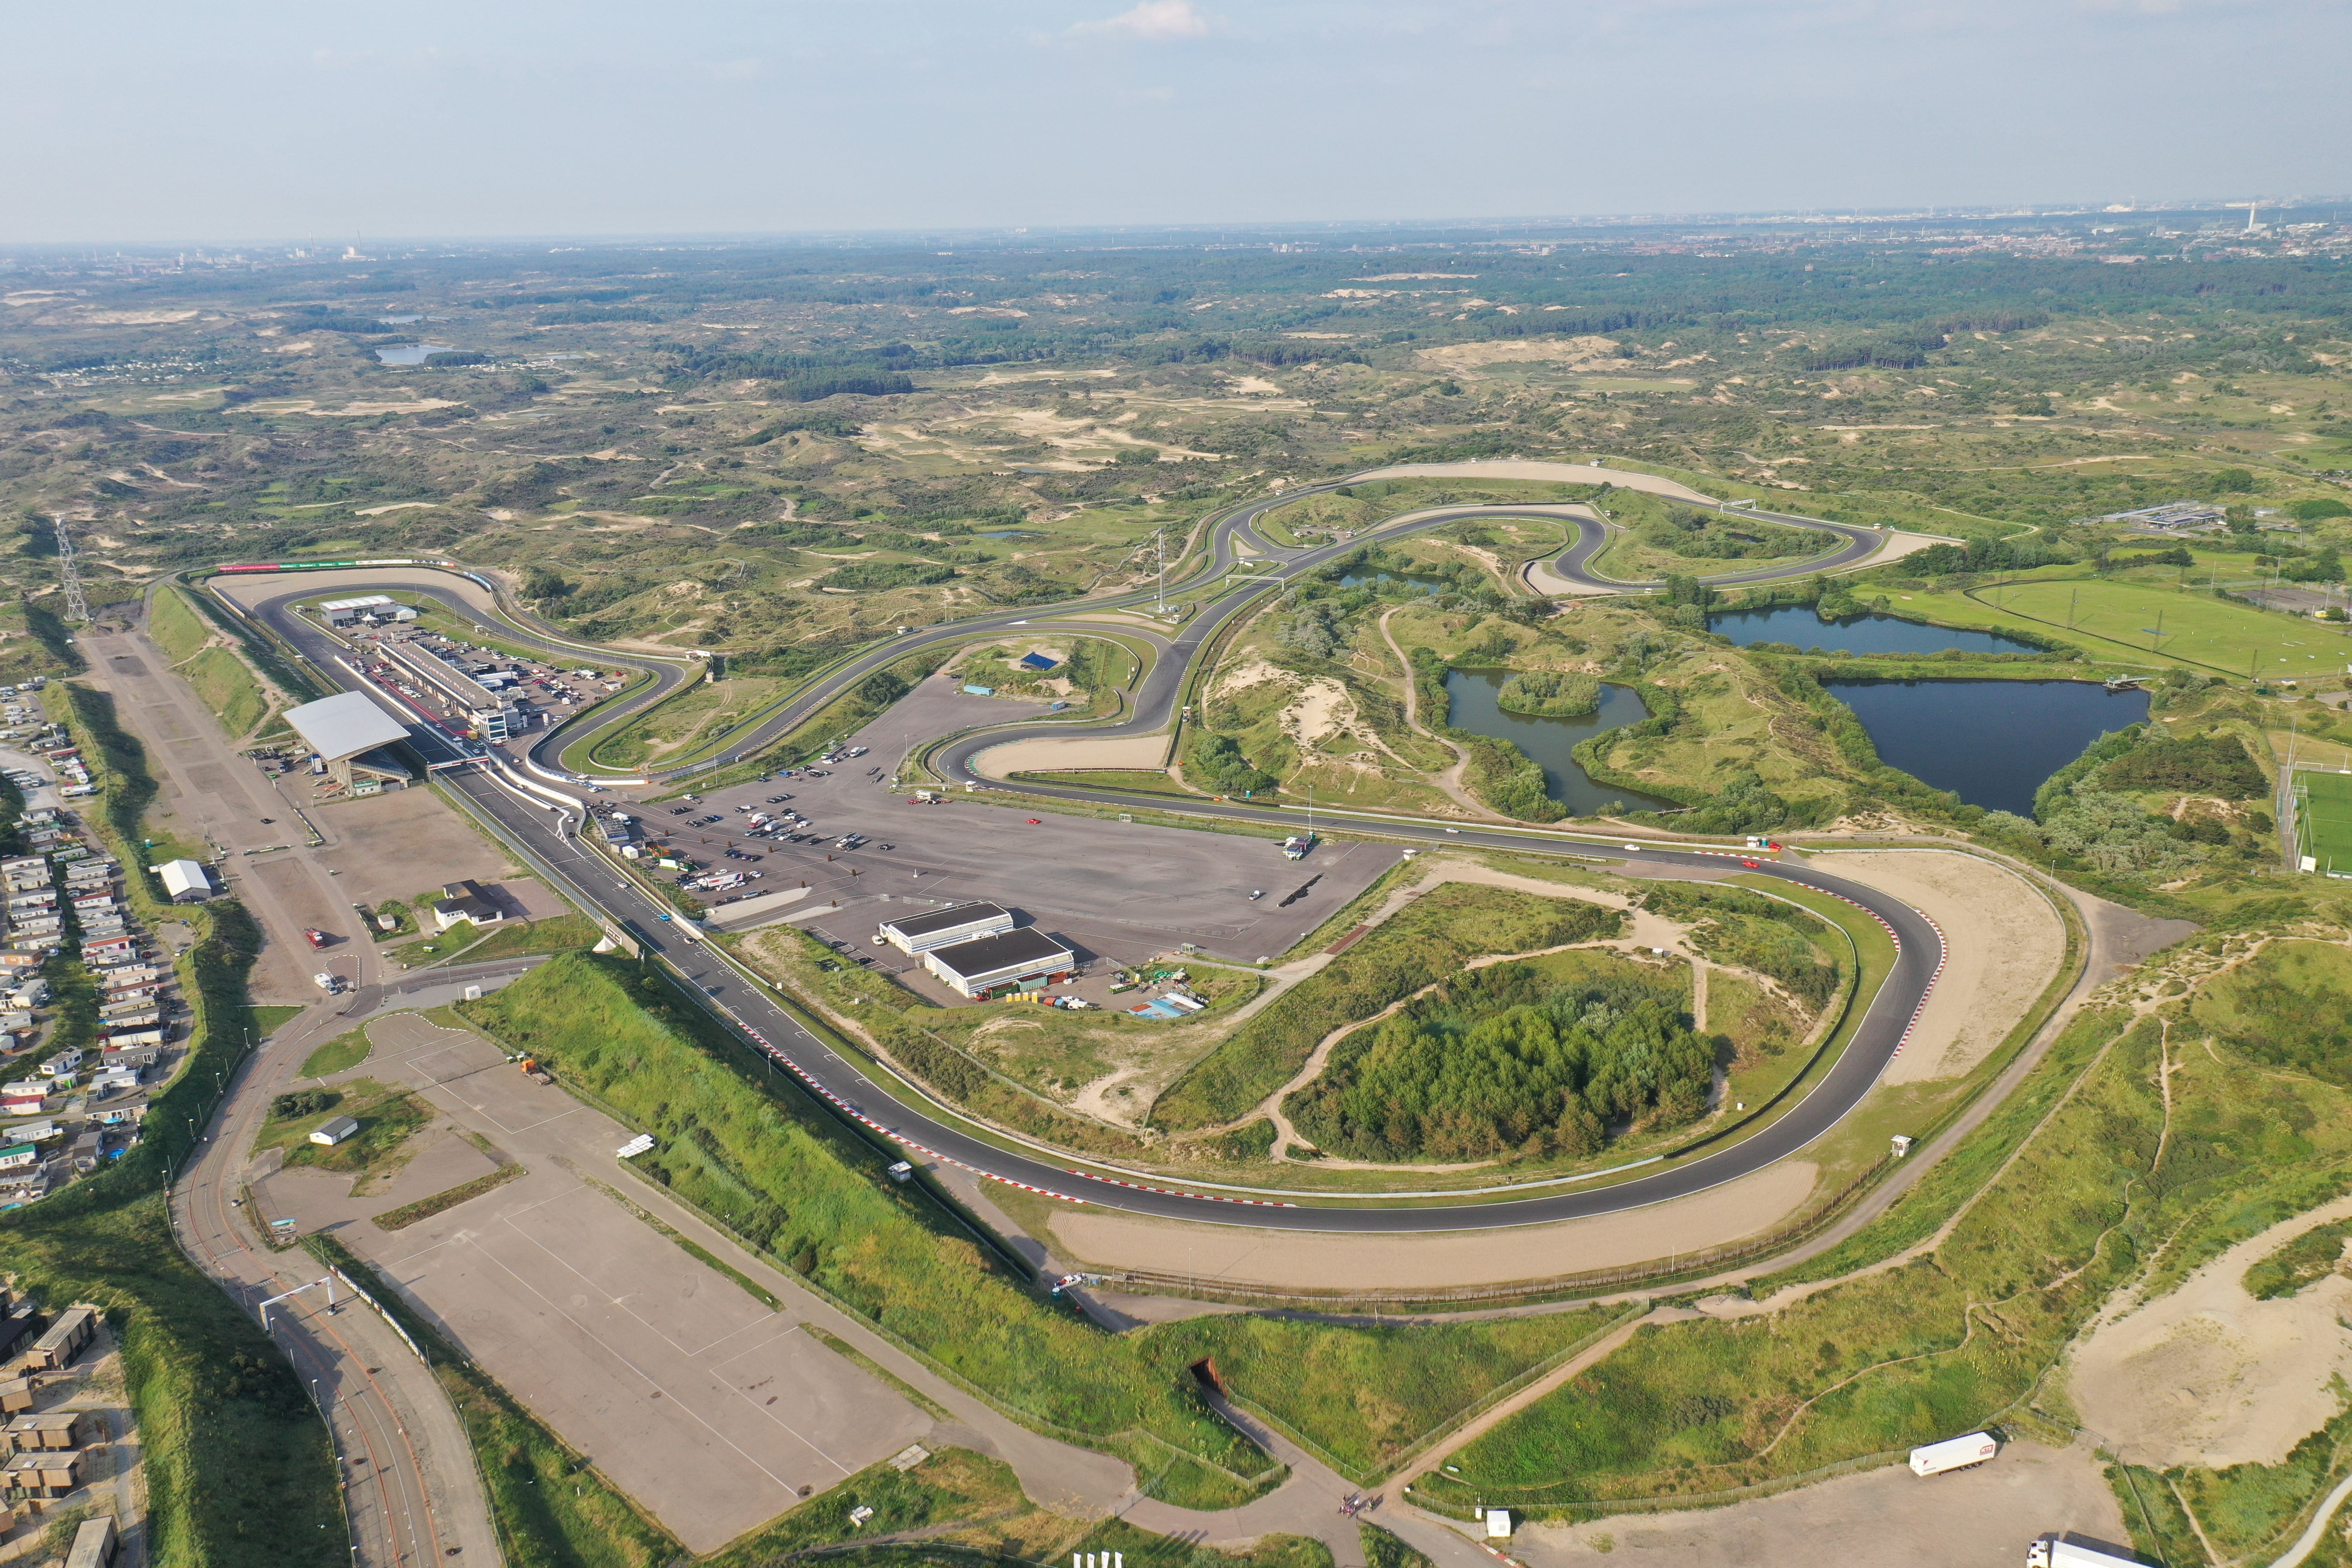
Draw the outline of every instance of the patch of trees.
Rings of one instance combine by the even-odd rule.
[[[1198,773],[1217,793],[1230,795],[1272,794],[1279,789],[1279,780],[1255,765],[1242,752],[1237,742],[1230,735],[1213,732],[1203,735],[1194,748],[1192,771]]]
[[[2265,796],[2268,782],[2241,740],[2229,734],[2179,738],[2154,731],[2098,772],[2099,783],[2111,789],[2201,795],[2231,801]]]
[[[1643,894],[1643,908],[1692,925],[1691,941],[1706,958],[1746,968],[1771,978],[1817,1012],[1835,996],[1843,973],[1838,962],[1823,953],[1811,934],[1824,929],[1819,918],[1800,908],[1743,889],[1663,882]]]
[[[1801,555],[1817,552],[1831,542],[1823,535],[1685,506],[1671,505],[1635,530],[1635,536],[1648,545],[1679,555],[1706,559],[1738,559]]]
[[[1507,711],[1538,716],[1566,717],[1594,713],[1600,706],[1601,682],[1595,677],[1585,673],[1540,670],[1517,672],[1506,680],[1497,696],[1498,705]]]
[[[865,562],[849,563],[828,574],[820,581],[819,586],[861,591],[873,591],[933,584],[949,581],[959,574],[950,565],[923,563],[885,563]]]
[[[1905,573],[1926,576],[1938,576],[1962,573],[2021,570],[2075,558],[2070,551],[2041,542],[2039,536],[2026,536],[2013,541],[1981,535],[1969,539],[1965,544],[1936,543],[1906,559],[1902,564]]]
[[[1672,1128],[1694,1122],[1706,1111],[1717,1047],[1691,1029],[1680,998],[1628,973],[1562,982],[1529,963],[1502,963],[1461,974],[1373,1028],[1339,1044],[1324,1076],[1285,1105],[1299,1131],[1328,1153],[1384,1162],[1486,1159],[1508,1153],[1587,1155],[1601,1149],[1612,1128]]]

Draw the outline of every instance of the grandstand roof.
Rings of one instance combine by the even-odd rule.
[[[309,746],[323,759],[333,762],[407,738],[407,727],[362,693],[345,692],[289,710],[284,716]]]

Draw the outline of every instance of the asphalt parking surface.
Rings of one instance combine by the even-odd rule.
[[[929,1417],[811,1337],[794,1313],[775,1311],[653,1229],[584,1179],[624,1185],[612,1154],[631,1132],[557,1089],[528,1080],[483,1038],[404,1014],[370,1026],[378,1049],[362,1069],[385,1081],[405,1081],[484,1131],[529,1174],[397,1233],[354,1223],[342,1231],[480,1365],[699,1553],[709,1551],[792,1506],[803,1486],[819,1492],[929,1432]]]
[[[827,778],[778,778],[711,794],[684,817],[670,814],[675,802],[644,807],[655,831],[675,824],[672,841],[715,869],[740,864],[719,857],[731,828],[765,874],[740,890],[765,893],[803,882],[844,908],[816,922],[833,934],[861,942],[894,910],[975,899],[996,900],[1094,955],[1129,963],[1190,942],[1214,955],[1247,962],[1281,954],[1336,912],[1399,859],[1398,846],[1323,842],[1299,863],[1284,859],[1275,832],[1213,833],[1024,809],[1001,791],[950,792],[944,805],[909,805],[909,792],[884,788],[904,731],[921,737],[941,719],[940,697],[928,682],[851,739],[869,753],[825,770]],[[740,837],[743,803],[769,812],[768,795],[785,793],[825,837],[812,846],[780,845]],[[962,697],[988,716],[1022,717],[1024,705]],[[857,851],[835,851],[835,839],[854,830],[875,840]],[[715,812],[726,820],[699,829],[682,826]]]

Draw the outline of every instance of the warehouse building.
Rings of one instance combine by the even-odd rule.
[[[332,776],[357,793],[405,785],[413,776],[410,769],[384,748],[409,738],[407,727],[362,693],[346,692],[289,709],[283,716]]]
[[[165,862],[153,868],[163,884],[166,895],[173,903],[184,903],[206,900],[214,896],[214,890],[206,868],[200,862],[186,858]]]
[[[1034,928],[1019,928],[928,950],[921,954],[925,967],[958,993],[980,1001],[1015,991],[1034,990],[1066,980],[1075,966],[1075,956],[1066,944]]]
[[[936,948],[1013,931],[1015,923],[1011,911],[992,902],[972,901],[941,907],[921,914],[879,923],[877,942],[887,942],[917,956]]]

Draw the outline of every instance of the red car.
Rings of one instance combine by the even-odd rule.
[[[1026,819],[1027,824],[1033,826],[1041,825],[1041,819],[1034,818]]]
[[[1751,869],[1760,869],[1761,863],[1757,859],[1750,858],[1743,858],[1741,863],[1744,868]]]

